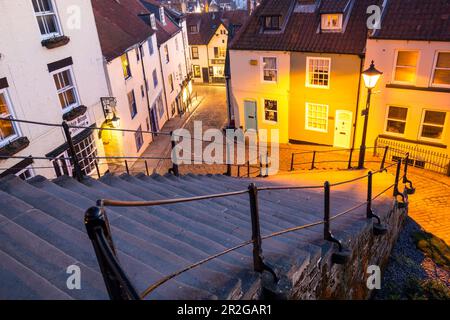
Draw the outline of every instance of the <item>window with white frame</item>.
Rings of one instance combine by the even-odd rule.
[[[159,10],[160,20],[161,22],[165,27],[166,23],[165,16],[165,12],[164,7],[160,7]]]
[[[419,51],[397,51],[397,57],[394,76],[394,81],[402,83],[411,83],[411,84],[415,83],[416,78],[417,64],[419,56]]]
[[[325,88],[329,88],[330,82],[330,72],[331,58],[325,58],[307,57],[306,87]]]
[[[420,135],[421,139],[436,140],[442,140],[443,136],[444,128],[446,120],[446,112],[440,111],[425,110],[423,116]]]
[[[95,139],[92,133],[90,135],[78,143],[74,145],[75,151],[79,160],[82,172],[87,175],[94,171],[97,154],[97,149],[95,143]]]
[[[150,16],[150,23],[153,30],[156,30],[157,28],[155,15],[152,13]]]
[[[18,131],[14,122],[10,121],[0,120],[0,145],[4,145],[8,143],[15,138],[18,137]],[[11,105],[6,89],[0,89],[0,118],[13,118],[11,110]]]
[[[153,39],[151,38],[148,39],[149,54],[152,55],[153,55],[154,51]]]
[[[170,59],[168,47],[167,43],[164,47],[165,60],[167,60],[164,62],[169,63]]]
[[[321,26],[322,30],[331,31],[340,31],[342,28],[342,21],[343,15],[341,14],[322,14],[321,17]]]
[[[192,59],[199,59],[199,51],[197,46],[192,46],[191,49],[191,53]]]
[[[158,85],[158,77],[156,69],[154,69],[152,73],[152,75],[154,87],[155,89]]]
[[[140,125],[136,133],[134,133],[135,137],[136,148],[138,152],[140,150],[144,143],[143,135],[142,131],[142,127]]]
[[[435,60],[436,60],[434,69],[433,74],[432,85],[435,86],[450,87],[450,52],[438,52]]]
[[[69,111],[75,107],[79,106],[79,101],[78,96],[77,89],[74,82],[74,79],[71,67],[69,67],[63,70],[59,70],[52,73],[57,91],[57,93],[62,110],[65,112]]]
[[[266,82],[276,82],[277,80],[277,71],[278,73],[277,66],[277,58],[275,57],[263,57],[262,60],[263,76],[263,80]]]
[[[264,120],[270,122],[274,122],[274,123],[278,122],[278,102],[275,100],[265,99],[264,102]]]
[[[15,174],[16,176],[25,181],[29,180],[35,176],[34,172],[31,166],[28,166],[28,167],[21,170]]]
[[[157,100],[157,104],[158,108],[159,116],[161,118],[163,117],[165,112],[162,97],[163,96],[159,95]]]
[[[42,38],[46,39],[57,36],[61,35],[60,25],[57,14],[54,4],[54,0],[32,0],[34,10],[37,20],[42,37]]]
[[[305,129],[310,130],[322,132],[328,132],[328,105],[317,104],[313,103],[306,103],[305,125]]]
[[[389,133],[392,133],[402,135],[405,133],[408,110],[406,107],[388,106],[386,124],[385,131]]]
[[[132,119],[136,116],[137,112],[137,107],[135,95],[134,89],[132,89],[127,95],[129,104],[130,114]]]

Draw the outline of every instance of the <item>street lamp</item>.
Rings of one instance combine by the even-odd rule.
[[[378,81],[382,74],[383,73],[375,68],[374,61],[372,60],[370,67],[366,70],[362,72],[362,74],[366,88],[368,89],[367,101],[365,110],[362,111],[362,115],[364,115],[364,124],[362,140],[359,157],[358,169],[363,169],[364,167],[365,156],[366,146],[366,137],[367,133],[368,121],[370,102],[372,90],[376,85]]]

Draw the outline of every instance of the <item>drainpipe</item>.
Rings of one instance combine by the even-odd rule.
[[[361,55],[359,56],[360,60],[360,68],[358,85],[357,96],[357,100],[355,114],[355,120],[353,126],[353,133],[352,144],[351,149],[354,149],[356,140],[356,133],[358,121],[359,113],[359,105],[361,86],[361,80],[362,76],[361,75],[363,71],[364,63],[364,57],[365,56]]]
[[[143,54],[142,56],[143,49],[142,45],[139,45],[138,50],[141,57],[141,63],[144,81],[144,84],[146,92],[145,92],[147,104],[148,109],[149,117],[150,124],[152,124],[151,117],[151,109],[148,91],[149,91],[149,85],[145,70],[144,59]],[[152,136],[152,141],[154,138],[154,134],[153,132],[157,132],[156,128],[152,128],[152,132],[151,134]],[[152,39],[150,36],[150,41],[152,41]]]

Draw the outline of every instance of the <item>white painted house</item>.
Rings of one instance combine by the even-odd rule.
[[[70,124],[82,126],[100,126],[104,120],[100,99],[108,94],[103,65],[103,61],[92,8],[90,1],[80,0],[65,1],[43,0],[24,0],[18,1],[0,0],[0,11],[2,15],[0,22],[0,106],[1,117],[60,124],[65,120]],[[0,162],[2,175],[15,174],[25,178],[38,174],[50,177],[63,174],[72,174],[72,164],[66,159],[68,155],[68,145],[60,127],[50,127],[31,124],[0,121],[0,154],[3,158]],[[87,175],[95,171],[95,159],[87,159],[86,156],[104,155],[103,146],[95,131],[91,129],[76,129],[71,131],[76,151],[80,158],[84,157],[81,162],[82,169]],[[12,156],[19,157],[48,157],[55,160],[19,159],[7,158]]]
[[[106,126],[132,130],[137,132],[125,132],[103,131],[102,136],[106,154],[112,156],[140,157],[152,140],[152,135],[149,131],[158,132],[169,118],[166,106],[155,31],[137,15],[145,9],[138,0],[124,0],[119,3],[106,0],[93,1],[94,11],[104,58],[110,94],[103,99],[105,107],[105,117],[110,120]],[[124,160],[115,161],[110,159],[109,163],[124,164]],[[137,159],[130,159],[131,163]]]
[[[170,117],[184,113],[189,106],[191,98],[192,88],[189,76],[190,64],[187,52],[187,45],[186,24],[184,16],[164,7],[160,2],[152,0],[140,0],[147,11],[141,13],[141,17],[149,24],[156,33],[158,53],[159,52],[166,103],[168,107]]]

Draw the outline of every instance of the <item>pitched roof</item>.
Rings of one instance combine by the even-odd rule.
[[[224,24],[221,19],[220,13],[215,12],[210,12],[206,13],[196,13],[188,14],[186,21],[188,32],[188,41],[189,45],[207,45],[210,41],[221,24],[225,25]],[[197,32],[190,32],[190,26],[197,26]]]
[[[155,14],[156,21],[157,31],[156,29],[157,42],[159,46],[166,42],[176,34],[182,30],[174,21],[172,16],[167,13],[165,8],[164,12],[165,20],[166,24],[165,25],[161,22],[160,17],[159,11],[160,7],[164,7],[158,1],[152,0],[139,0],[142,4],[149,12]]]
[[[222,20],[227,26],[231,24],[236,26],[243,25],[248,18],[249,17],[248,12],[247,10],[230,10],[226,11],[222,11]]]
[[[300,5],[308,4],[312,1],[284,0],[264,0],[256,9],[247,23],[240,31],[231,44],[231,49],[240,50],[296,51],[309,52],[343,53],[348,54],[363,54],[365,46],[367,32],[366,21],[367,17],[366,10],[368,6],[374,4],[374,0],[354,0],[353,7],[348,11],[349,17],[343,32],[320,32],[320,6],[311,12],[308,10],[300,10]],[[278,13],[288,20],[286,26],[279,32],[263,33],[261,30],[261,16]],[[295,5],[294,11],[290,12],[286,9],[291,5]],[[275,3],[280,6],[274,6]]]
[[[389,0],[381,24],[381,28],[370,38],[383,39],[413,40],[434,41],[450,41],[450,0]]]
[[[119,2],[112,0],[94,0],[92,4],[101,46],[104,57],[109,61],[123,54],[126,50],[135,45],[146,40],[155,32],[147,25],[135,14],[130,11],[130,8],[137,8],[141,5],[135,0],[122,0]]]
[[[323,13],[342,13],[350,3],[352,1],[350,0],[323,0],[321,1],[320,12]]]

